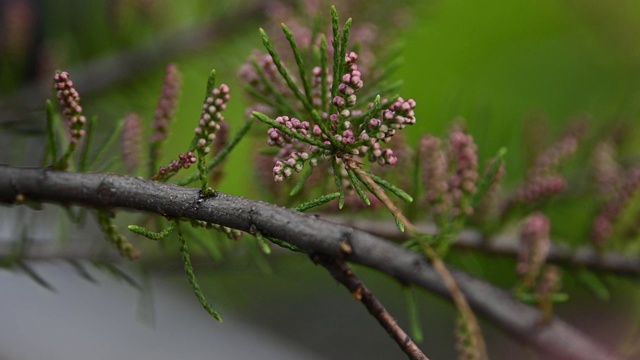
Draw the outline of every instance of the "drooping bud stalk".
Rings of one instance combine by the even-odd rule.
[[[172,160],[168,165],[160,167],[158,172],[151,180],[159,181],[163,181],[167,179],[179,171],[183,169],[187,169],[193,164],[197,162],[197,158],[193,152],[189,152],[187,153],[181,153],[178,157],[178,159]]]

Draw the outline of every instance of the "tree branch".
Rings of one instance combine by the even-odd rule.
[[[316,254],[311,257],[313,261],[320,264],[327,269],[330,274],[339,282],[345,286],[356,300],[362,302],[372,316],[376,318],[381,325],[400,347],[405,354],[412,360],[429,360],[411,338],[397,323],[395,319],[359,278],[355,275],[350,267],[340,258],[320,254]]]
[[[350,255],[344,255],[346,260],[376,269],[393,277],[404,283],[417,285],[448,299],[449,293],[437,274],[422,256],[367,232],[321,219],[318,215],[304,214],[266,203],[220,193],[213,197],[201,198],[197,189],[147,181],[143,179],[104,174],[70,173],[37,168],[22,168],[0,165],[0,202],[13,203],[19,200],[65,204],[77,204],[90,207],[123,208],[151,212],[170,218],[189,218],[218,224],[245,231],[252,228],[269,237],[274,237],[290,243],[310,253],[319,253],[338,257],[345,242],[353,249]],[[541,325],[539,311],[515,300],[510,293],[452,268],[452,273],[468,301],[477,313],[483,315],[510,335],[548,357],[563,359],[616,359],[613,355],[598,346],[594,341],[561,320],[553,317],[548,323]]]
[[[591,270],[619,275],[635,277],[640,276],[640,257],[630,256],[615,252],[599,253],[593,246],[584,246],[573,249],[553,241],[547,258],[547,262],[575,268],[585,268]],[[519,249],[519,241],[515,236],[501,235],[490,238],[485,237],[480,231],[468,229],[462,232],[452,246],[459,249],[477,251],[488,254],[505,256],[517,258]],[[404,241],[408,239],[407,234],[398,231],[394,222],[375,221],[364,219],[344,219],[337,217],[331,217],[330,220],[360,229],[390,240],[399,241]],[[419,223],[415,225],[422,233],[432,233],[436,231],[435,226],[424,223]]]

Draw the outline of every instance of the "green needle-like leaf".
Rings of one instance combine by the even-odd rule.
[[[205,95],[205,99],[212,95],[212,92],[215,86],[216,76],[216,70],[212,69],[209,75],[207,82],[206,92]]]
[[[180,243],[180,252],[182,256],[185,270],[186,273],[195,295],[205,310],[215,319],[220,322],[222,322],[221,316],[217,310],[215,310],[205,297],[197,281],[193,268],[186,240],[181,231],[179,223],[176,223],[177,230]]]
[[[28,276],[35,282],[46,289],[55,293],[56,289],[48,282],[33,269],[33,268],[22,261],[18,262],[18,267]]]
[[[371,205],[370,201],[368,197],[363,190],[360,184],[360,182],[352,169],[347,169],[347,172],[350,178],[352,184],[357,193],[362,200],[369,206]]]
[[[586,270],[578,271],[578,277],[579,281],[587,287],[599,300],[606,301],[610,300],[610,291],[606,285],[597,275],[590,271]]]
[[[418,343],[422,342],[424,338],[417,306],[415,299],[415,293],[411,287],[405,285],[404,289],[404,293],[407,304],[408,314],[412,335],[415,341]]]
[[[94,115],[89,118],[87,125],[85,139],[83,147],[81,152],[80,157],[79,171],[82,172],[87,170],[87,161],[89,152],[91,148],[91,143],[93,139],[93,135],[94,131],[93,130],[97,121],[97,116]]]
[[[305,202],[292,209],[300,212],[304,212],[312,208],[317,207],[323,205],[340,197],[340,193],[337,192],[321,196],[313,200]]]
[[[340,35],[341,35],[339,27],[339,18],[336,7],[332,6],[331,10],[332,22],[332,31],[333,37],[332,41],[333,53],[333,65],[332,72],[333,76],[330,99],[332,99],[336,96],[338,85],[341,80],[341,76],[339,75],[342,62],[344,61],[344,58],[340,58]]]
[[[491,163],[490,168],[486,171],[486,175],[480,180],[478,185],[478,189],[476,193],[471,200],[471,205],[474,209],[482,199],[493,182],[497,173],[504,162],[504,158],[507,152],[506,148],[502,147],[498,152],[498,153]]]
[[[175,223],[176,222],[172,221],[169,226],[165,229],[159,232],[154,232],[148,229],[141,226],[135,225],[129,225],[128,228],[131,231],[135,233],[143,236],[155,241],[160,240],[170,235],[174,231],[175,227]]]
[[[312,173],[313,169],[314,168],[310,166],[306,168],[302,174],[302,177],[296,184],[289,194],[289,196],[294,196],[299,193],[302,189],[304,185],[309,178]]]
[[[57,144],[55,136],[54,124],[55,120],[55,112],[54,107],[51,101],[47,99],[46,104],[46,115],[47,137],[47,143],[46,152],[43,164],[47,163],[49,158],[53,159],[52,160],[51,164],[55,163],[55,162],[58,157],[58,153]]]
[[[305,251],[296,246],[283,241],[276,238],[268,237],[267,239],[271,242],[283,248],[296,252],[304,253]]]
[[[401,199],[409,203],[413,202],[413,198],[407,193],[401,189],[395,186],[383,179],[365,170],[362,170],[369,176],[370,176],[373,181],[384,188],[390,191]]]
[[[86,168],[93,168],[102,157],[106,153],[111,150],[111,148],[116,140],[119,139],[124,123],[124,117],[117,122],[115,128],[111,132],[107,138],[98,146],[98,150],[91,160],[89,162]]]
[[[349,18],[343,27],[340,46],[340,59],[339,57],[340,63],[339,74],[338,78],[341,79],[346,69],[344,68],[348,42],[352,20],[353,19]]]
[[[298,86],[295,83],[282,63],[279,56],[275,50],[275,49],[264,29],[260,28],[259,30],[261,34],[263,43],[267,51],[271,56],[276,67],[278,71],[287,84],[288,86],[309,113],[314,109],[311,104],[300,90]]]
[[[260,232],[256,232],[255,235],[256,240],[259,247],[264,254],[268,255],[271,253],[271,249],[268,244],[266,239],[265,238]]]
[[[281,24],[284,33],[292,49],[301,80],[304,88],[307,101],[311,107],[311,105],[313,102],[311,95],[312,93],[308,75],[306,70],[300,50],[291,31],[285,24]]]
[[[289,104],[289,100],[287,100],[281,92],[282,91],[277,90],[276,86],[266,75],[263,68],[259,65],[255,56],[252,60],[252,64],[254,68],[258,74],[263,84],[267,89],[269,94],[272,94],[275,98],[278,104],[278,108],[282,113],[291,114],[295,114],[296,117],[301,117],[299,113],[292,108]]]
[[[322,109],[327,112],[329,111],[328,105],[327,88],[327,58],[328,54],[327,45],[327,41],[326,37],[323,33],[321,36],[320,49],[320,56],[321,78],[321,89]]]
[[[342,185],[341,172],[336,159],[332,158],[331,162],[332,164],[334,177],[336,186],[339,193],[339,209],[342,209],[344,205],[345,200],[345,196],[344,189]]]

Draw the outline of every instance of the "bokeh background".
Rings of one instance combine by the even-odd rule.
[[[638,161],[640,97],[640,2],[629,0],[609,3],[592,0],[485,1],[433,0],[429,1],[350,6],[336,2],[343,18],[376,23],[381,37],[381,53],[402,43],[402,65],[395,76],[404,81],[400,94],[417,100],[417,124],[409,130],[408,139],[414,145],[424,132],[444,136],[454,120],[462,118],[476,140],[482,163],[506,145],[507,184],[513,184],[524,176],[533,144],[542,147],[556,139],[573,119],[587,119],[590,134],[622,134],[624,160]],[[94,283],[80,276],[68,262],[56,261],[46,253],[28,263],[57,291],[48,291],[16,268],[0,272],[0,359],[155,358],[232,358],[387,359],[404,357],[380,327],[326,274],[302,256],[285,254],[263,257],[247,238],[237,245],[220,239],[216,249],[204,248],[197,270],[211,300],[221,309],[226,323],[218,324],[208,318],[191,295],[176,252],[169,244],[160,249],[146,245],[153,256],[137,265],[117,264],[140,288],[86,263]],[[43,150],[44,99],[52,97],[51,78],[55,69],[68,70],[76,81],[86,113],[98,115],[97,139],[106,138],[124,114],[134,111],[151,121],[166,64],[176,62],[183,76],[182,96],[161,163],[168,163],[189,143],[198,117],[208,72],[215,67],[219,81],[230,85],[233,97],[225,116],[234,131],[244,122],[246,105],[236,73],[253,49],[262,47],[257,28],[268,23],[278,9],[260,1],[73,0],[0,0],[0,163],[39,165]],[[638,323],[638,282],[604,276],[609,290],[597,296],[583,287],[578,274],[569,273],[564,281],[572,302],[559,306],[559,314],[612,349],[620,346]],[[78,232],[58,210],[46,207],[44,212],[0,207],[0,243],[6,251],[19,237],[29,236],[51,251],[103,240],[90,221]],[[424,349],[431,358],[454,358],[453,309],[443,301],[419,290],[418,296],[425,335]],[[263,127],[231,155],[218,190],[251,198],[268,198],[263,179],[255,179],[254,150],[264,136]],[[584,241],[592,204],[586,198],[549,205],[554,235],[575,243]],[[508,289],[515,283],[514,260],[454,253],[450,262]],[[402,323],[408,322],[401,285],[365,269],[357,269]],[[518,358],[529,352],[487,323],[490,356]],[[585,161],[569,164],[569,176],[581,176]],[[138,219],[137,214],[118,217],[124,225]],[[380,13],[388,12],[390,19],[380,19]],[[64,247],[49,244],[63,239]],[[330,7],[320,6],[327,17]],[[99,170],[119,171],[117,166]]]

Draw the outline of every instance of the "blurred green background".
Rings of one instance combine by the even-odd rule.
[[[403,26],[392,28],[404,46],[402,54],[404,63],[395,77],[404,81],[400,95],[417,101],[417,123],[408,133],[414,145],[423,133],[446,134],[454,119],[463,117],[478,145],[482,164],[503,146],[507,147],[508,183],[513,184],[524,176],[527,164],[527,131],[541,147],[558,138],[570,120],[588,114],[591,134],[606,134],[622,124],[631,140],[640,130],[636,120],[640,110],[640,2],[629,0],[612,3],[590,0],[485,1],[434,0],[407,3]],[[5,99],[31,82],[49,81],[55,69],[68,70],[73,78],[74,70],[103,58],[159,42],[167,35],[212,24],[260,3],[248,1],[188,1],[184,2],[131,0],[93,1],[68,0],[27,2],[2,0],[3,54],[0,58],[0,95]],[[265,21],[266,15],[234,19],[242,26],[192,51],[176,54],[169,61],[177,63],[183,75],[182,93],[176,118],[172,125],[161,163],[167,163],[188,146],[199,116],[207,76],[212,67],[218,71],[218,81],[231,85],[232,100],[225,115],[234,132],[243,123],[246,104],[235,72],[252,51],[261,46],[257,28]],[[166,62],[155,62],[135,77],[85,96],[79,87],[85,113],[98,115],[99,136],[105,137],[124,114],[135,110],[150,122],[156,104]],[[219,191],[254,198],[265,198],[254,173],[253,152],[266,132],[254,128],[256,141],[244,141],[229,159]],[[579,199],[569,204],[561,204],[555,208],[554,232],[567,238],[583,236],[591,209]],[[513,261],[489,259],[476,255],[463,254],[453,258],[453,262],[506,287],[512,285],[514,276],[505,276],[505,269],[513,269]],[[241,289],[267,281],[268,276],[254,272],[244,273],[245,281],[237,280],[238,272],[230,271],[211,279],[211,287],[230,289],[221,301],[228,306],[239,306],[243,301]],[[581,309],[597,301],[568,278],[569,291],[584,302],[566,311],[569,317],[581,318]],[[287,276],[302,276],[307,284],[316,283],[313,276],[287,274],[292,267],[305,266],[295,262],[292,266],[273,265],[286,284],[300,284]],[[35,6],[40,20],[15,19],[26,14],[11,7],[26,3]],[[624,294],[637,297],[637,283],[632,295],[627,282],[611,281],[614,296]],[[638,160],[640,141],[626,142],[627,160]],[[605,336],[594,328],[587,330],[612,341],[629,330],[627,325]],[[378,277],[371,275],[373,281],[386,291],[400,291]],[[354,22],[368,21],[365,13],[342,14],[342,18],[353,16]],[[44,124],[44,116],[40,109],[27,121]],[[29,48],[30,36],[41,40],[37,51]],[[286,293],[285,288],[275,286],[271,294]],[[0,101],[0,111],[15,104]],[[26,22],[26,35],[16,32]],[[23,159],[0,158],[19,164]],[[36,65],[26,60],[38,56]],[[7,124],[0,131],[14,131]],[[392,298],[394,304],[403,300]]]

